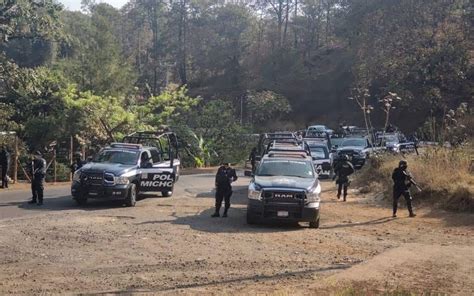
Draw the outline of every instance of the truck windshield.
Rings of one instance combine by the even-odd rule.
[[[310,145],[311,155],[312,157],[318,159],[324,159],[329,158],[327,151],[328,150],[323,147],[311,147]]]
[[[365,148],[367,146],[367,142],[366,139],[362,138],[358,139],[348,139],[342,142],[340,146],[344,147],[351,146],[361,147]]]
[[[256,173],[256,176],[285,176],[305,178],[314,178],[313,166],[311,162],[305,161],[281,160],[268,160],[263,162],[259,167]]]
[[[133,165],[137,164],[138,160],[138,151],[116,150],[103,150],[97,155],[93,161],[93,162],[102,163],[113,163],[127,165]]]

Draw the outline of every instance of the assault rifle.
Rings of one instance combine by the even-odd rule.
[[[403,172],[407,178],[409,183],[415,186],[420,193],[422,190],[422,189],[417,183],[414,179],[410,172],[406,171],[403,171]]]

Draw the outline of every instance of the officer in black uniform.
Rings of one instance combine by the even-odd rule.
[[[235,169],[231,168],[229,163],[222,163],[217,172],[215,180],[216,192],[215,197],[216,201],[215,208],[215,212],[211,217],[220,217],[220,210],[223,200],[225,200],[225,209],[222,217],[227,217],[227,213],[230,206],[230,198],[232,194],[232,187],[231,183],[238,179]]]
[[[343,191],[343,201],[345,202],[346,200],[348,187],[350,182],[348,176],[349,178],[349,175],[353,174],[355,170],[347,155],[343,155],[341,160],[337,163],[334,170],[335,174],[334,178],[338,178],[336,180],[336,184],[338,185],[338,189],[337,198],[340,199],[342,189]]]
[[[32,182],[31,186],[32,192],[32,200],[28,203],[32,204],[37,203],[39,206],[43,204],[44,184],[46,173],[46,169],[47,165],[45,160],[42,156],[41,152],[36,151],[33,157],[30,168],[32,177]]]
[[[258,148],[254,147],[251,152],[249,156],[249,159],[251,163],[252,168],[252,172],[255,172],[256,159],[257,153],[257,149]]]
[[[338,128],[336,130],[336,134],[342,137],[347,135],[347,132],[345,128],[344,129],[345,123],[340,123]]]
[[[2,146],[2,150],[0,152],[0,165],[2,169],[1,176],[2,184],[1,188],[8,188],[8,174],[10,162],[10,155],[6,147],[7,146]]]
[[[419,154],[418,148],[419,140],[417,136],[417,134],[415,131],[415,133],[411,135],[410,140],[413,142],[415,151],[418,156]]]
[[[414,217],[416,216],[413,211],[412,206],[412,202],[411,204],[412,198],[409,189],[412,184],[411,181],[411,177],[407,170],[408,166],[407,161],[401,160],[399,163],[399,167],[394,169],[392,176],[392,179],[394,183],[393,192],[393,218],[397,217],[396,213],[397,213],[398,202],[401,195],[403,195],[405,199],[409,213],[409,217]]]
[[[70,167],[71,171],[73,174],[78,170],[84,165],[84,161],[82,159],[82,154],[79,152],[78,151],[75,155],[74,160]]]

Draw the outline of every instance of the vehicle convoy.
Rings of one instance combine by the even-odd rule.
[[[285,152],[275,151],[264,156],[251,181],[248,190],[247,223],[253,224],[265,221],[278,221],[309,222],[310,228],[318,228],[320,217],[319,211],[320,207],[320,199],[321,187],[312,162],[312,158],[304,153],[300,152]]]
[[[314,133],[326,133],[330,135],[335,131],[331,129],[330,129],[324,125],[312,125],[308,127],[306,131],[306,136],[310,135]]]
[[[339,160],[344,155],[348,155],[351,162],[356,169],[362,168],[365,163],[368,156],[373,150],[367,138],[365,137],[352,137],[350,138],[346,138],[341,142],[336,151],[333,162],[333,166],[335,166]]]
[[[257,168],[259,164],[263,155],[269,152],[268,151],[274,144],[275,142],[282,143],[297,145],[299,141],[295,133],[293,132],[288,132],[282,131],[280,132],[264,133],[260,134],[258,143],[256,147],[255,165]],[[250,176],[252,172],[250,170],[246,170],[245,173],[246,176]]]
[[[307,144],[309,147],[313,161],[316,173],[318,174],[319,178],[323,177],[324,178],[330,178],[332,174],[331,158],[329,150],[326,144],[322,142],[309,142],[308,140]]]
[[[395,153],[407,153],[415,151],[415,143],[412,141],[407,141],[404,135],[400,133],[397,132],[393,133],[381,133],[376,136],[377,142],[377,146],[384,147],[387,151]]]
[[[82,205],[86,203],[88,199],[105,199],[122,201],[128,206],[135,206],[138,194],[143,193],[161,193],[165,198],[172,195],[175,182],[179,179],[180,163],[176,136],[172,132],[158,133],[139,132],[125,137],[122,143],[113,143],[101,150],[92,161],[86,164],[74,173],[71,189],[72,196],[78,204]]]

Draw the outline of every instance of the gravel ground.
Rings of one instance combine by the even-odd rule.
[[[276,294],[280,295],[336,293],[345,287],[361,285],[377,291],[403,288],[411,291],[470,295],[474,289],[473,215],[437,212],[418,208],[418,217],[409,219],[405,208],[400,209],[399,219],[392,219],[390,209],[376,203],[371,199],[351,191],[350,201],[343,203],[334,198],[333,183],[323,182],[321,229],[311,229],[306,225],[264,225],[250,226],[245,223],[246,191],[247,179],[242,177],[236,184],[230,218],[210,218],[213,211],[212,175],[183,176],[173,198],[149,197],[138,202],[136,208],[126,208],[119,204],[99,202],[92,203],[81,209],[71,206],[66,208],[46,210],[33,215],[0,220],[0,294],[95,294],[99,293],[152,294]]]

